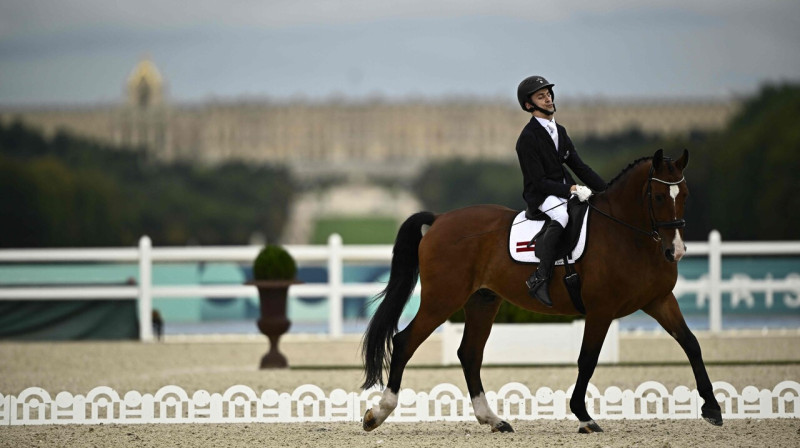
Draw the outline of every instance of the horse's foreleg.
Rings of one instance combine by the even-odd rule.
[[[587,413],[585,402],[585,395],[590,380],[596,367],[604,340],[612,319],[606,316],[597,316],[589,314],[586,319],[581,349],[578,361],[579,373],[570,401],[570,409],[580,422],[579,433],[602,432],[602,430]]]
[[[699,394],[704,399],[704,404],[701,409],[703,419],[720,427],[723,423],[720,407],[714,395],[712,386],[705,367],[699,343],[686,324],[681,312],[674,294],[670,293],[669,295],[660,300],[654,302],[643,308],[645,312],[657,320],[660,325],[677,341],[687,355],[694,374]]]
[[[457,353],[463,369],[475,416],[479,423],[490,425],[493,431],[508,432],[514,432],[510,424],[500,419],[489,406],[485,396],[480,374],[485,345],[490,333],[494,318],[503,300],[491,292],[481,291],[472,295],[464,308],[465,312],[465,321],[463,337]]]

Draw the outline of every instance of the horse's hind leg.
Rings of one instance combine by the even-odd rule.
[[[465,312],[465,321],[463,337],[457,353],[463,369],[475,416],[480,423],[491,425],[492,431],[509,432],[514,432],[510,424],[500,419],[490,408],[485,396],[480,374],[485,345],[490,333],[493,322],[502,300],[489,290],[480,290],[471,296],[464,308]]]
[[[710,423],[719,426],[723,424],[721,409],[714,395],[712,386],[703,361],[700,346],[696,338],[686,324],[681,312],[674,294],[670,293],[669,295],[646,306],[643,310],[658,321],[661,326],[677,341],[687,355],[694,374],[699,394],[704,399],[704,404],[701,409],[703,418]]]
[[[430,336],[433,331],[463,305],[454,301],[426,299],[431,294],[423,290],[419,311],[406,328],[393,336],[392,341],[393,347],[387,384],[379,404],[365,413],[362,426],[364,430],[370,431],[380,426],[397,406],[397,400],[405,367],[417,348]],[[460,297],[466,297],[469,293],[464,291]]]

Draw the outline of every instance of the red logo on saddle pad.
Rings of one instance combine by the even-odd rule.
[[[530,247],[528,247],[529,241],[522,241],[516,243],[516,251],[517,253],[522,252],[531,252],[535,251],[535,242],[531,243]]]

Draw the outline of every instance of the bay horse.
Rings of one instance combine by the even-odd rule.
[[[365,380],[362,389],[383,385],[383,371],[388,369],[388,381],[378,404],[367,410],[363,418],[363,428],[368,432],[380,426],[395,408],[405,367],[419,345],[455,312],[463,308],[466,314],[463,338],[457,353],[463,370],[475,415],[479,423],[489,425],[493,431],[513,432],[512,426],[498,417],[490,408],[485,397],[480,375],[484,348],[500,304],[504,299],[523,309],[540,313],[579,315],[562,281],[551,281],[549,290],[554,304],[551,309],[529,296],[525,281],[533,266],[512,261],[508,251],[509,228],[518,211],[495,205],[476,205],[437,215],[429,212],[419,212],[409,217],[400,227],[394,246],[389,280],[386,287],[375,299],[383,298],[369,324],[362,343]],[[582,281],[582,296],[585,309],[585,327],[578,362],[578,375],[569,404],[571,412],[579,419],[579,433],[603,431],[586,410],[585,395],[611,321],[641,309],[655,319],[680,345],[688,357],[703,404],[701,408],[702,417],[714,425],[722,425],[722,415],[706,370],[698,341],[686,324],[673,291],[677,278],[677,262],[686,253],[682,235],[684,224],[683,216],[688,190],[683,173],[690,157],[686,149],[677,161],[664,157],[660,148],[653,156],[635,160],[609,183],[607,190],[589,198],[591,218],[584,255],[574,265]],[[398,332],[399,318],[420,276],[421,300],[418,312],[405,329]],[[564,267],[556,266],[553,279],[563,277]]]

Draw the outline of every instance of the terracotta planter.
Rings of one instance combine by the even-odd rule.
[[[257,323],[259,330],[268,337],[270,344],[270,350],[261,358],[260,369],[275,368],[288,368],[288,362],[285,356],[279,351],[279,338],[290,329],[291,323],[287,317],[286,308],[288,289],[290,285],[301,283],[295,280],[269,280],[267,281],[253,281],[246,284],[256,286],[259,292],[260,318]]]

